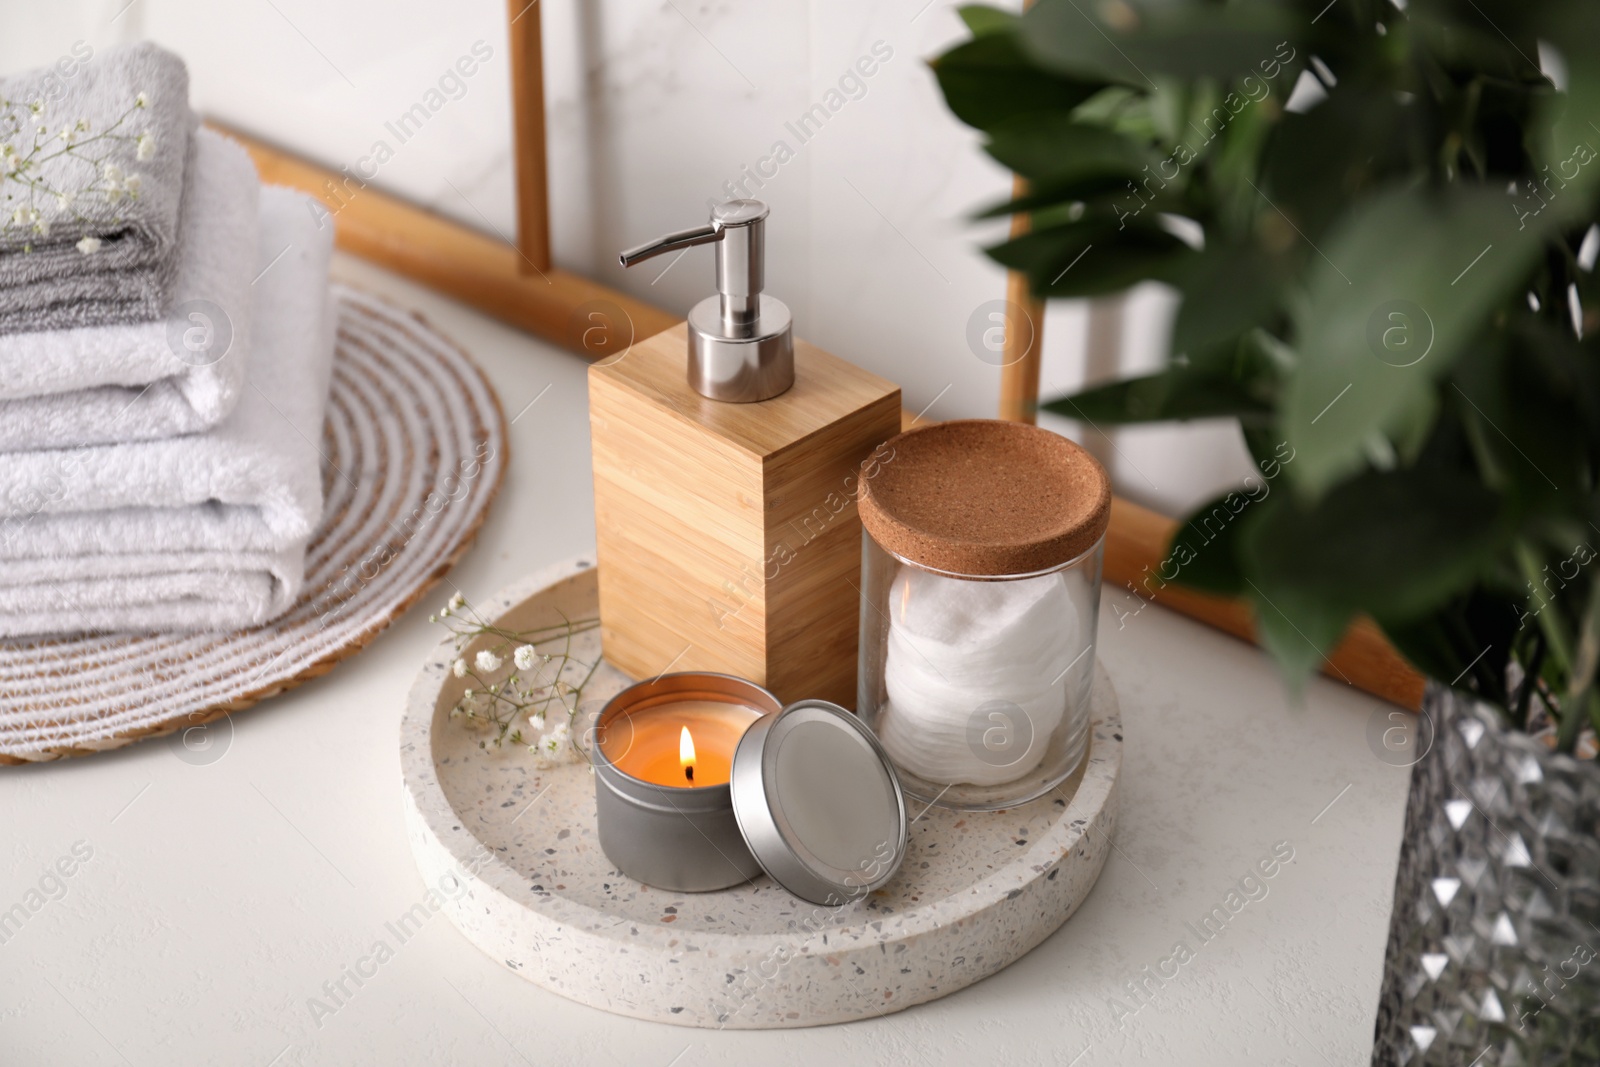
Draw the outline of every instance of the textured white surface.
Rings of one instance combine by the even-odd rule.
[[[1099,655],[1117,681],[1127,732],[1117,848],[1079,914],[1020,962],[965,991],[884,1019],[785,1033],[691,1031],[611,1016],[539,990],[480,953],[424,902],[419,927],[402,943],[386,928],[426,899],[404,835],[395,734],[409,684],[441,634],[416,611],[339,671],[237,717],[222,757],[208,766],[185,764],[163,740],[60,765],[0,771],[0,916],[81,840],[94,853],[0,948],[0,1061],[6,1064],[475,1065],[557,1064],[702,1065],[877,1063],[1228,1067],[1250,1064],[1353,1067],[1367,1064],[1408,772],[1382,765],[1365,743],[1369,718],[1387,707],[1325,679],[1310,684],[1304,708],[1290,710],[1266,659],[1245,645],[1176,616],[1106,589]],[[346,260],[339,273],[408,301],[473,353],[494,379],[513,424],[509,481],[475,549],[449,579],[474,595],[487,595],[537,567],[584,552],[593,541],[582,364]],[[1187,932],[1282,841],[1296,856],[1207,944]],[[1193,954],[1119,1030],[1111,1000],[1148,965],[1154,972],[1183,939]],[[337,1007],[323,987],[359,966],[368,974]],[[380,938],[393,946],[382,963],[368,955]],[[313,1018],[313,996],[334,1010]]]

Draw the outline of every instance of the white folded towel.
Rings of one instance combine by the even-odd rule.
[[[304,547],[277,553],[198,553],[88,557],[73,562],[64,579],[60,560],[0,561],[0,635],[82,631],[228,629],[269,621],[294,602],[287,592],[303,582]]]
[[[251,350],[244,393],[232,414],[211,431],[171,439],[12,454],[0,461],[0,637],[85,630],[183,630],[240,627],[268,622],[293,604],[303,583],[304,549],[322,514],[321,443],[332,358],[334,314],[327,284],[332,232],[319,229],[303,195],[269,186],[260,192],[261,236]]]
[[[243,386],[253,311],[251,280],[264,264],[259,261],[259,180],[246,150],[212,130],[196,132],[180,228],[177,271],[169,313],[163,319],[0,336],[0,453],[141,440],[198,432],[217,424],[233,409]]]

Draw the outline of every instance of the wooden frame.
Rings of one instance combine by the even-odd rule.
[[[614,354],[681,321],[680,317],[550,264],[540,4],[509,0],[517,175],[518,243],[514,246],[359,183],[351,176],[317,166],[238,132],[224,130],[249,148],[264,181],[291,186],[321,199],[328,207],[340,248],[453,297],[481,311],[592,359]],[[1119,498],[1114,504],[1104,563],[1105,581],[1247,640],[1255,639],[1251,609],[1241,601],[1207,596],[1149,579],[1158,571],[1178,523]],[[1411,709],[1420,706],[1423,681],[1367,620],[1356,624],[1325,664],[1325,674]],[[1008,299],[1031,318],[1031,331],[1009,330],[1001,383],[1001,417],[1030,422],[1036,419],[1044,306],[1029,295],[1025,280],[1014,274],[1007,281]],[[1026,232],[1026,217],[1013,221],[1014,232]]]
[[[542,5],[536,0],[509,0],[510,63],[513,73],[513,106],[517,201],[518,245],[524,259],[518,264],[520,273],[537,273],[551,270],[546,152],[547,144],[542,63]]]

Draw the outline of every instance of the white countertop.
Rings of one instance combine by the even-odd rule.
[[[1390,706],[1323,678],[1310,684],[1302,707],[1291,707],[1266,657],[1238,641],[1154,606],[1117,620],[1139,605],[1127,592],[1106,589],[1099,652],[1119,691],[1126,731],[1120,830],[1101,880],[1073,920],[1016,965],[963,992],[877,1020],[823,1028],[764,1033],[691,1030],[611,1016],[541,990],[484,956],[437,914],[358,985],[343,974],[425,893],[403,832],[396,726],[417,666],[442,633],[418,607],[358,657],[322,678],[235,717],[222,759],[193,766],[163,738],[89,758],[0,772],[5,839],[0,912],[19,902],[73,846],[89,856],[21,929],[0,944],[0,1065],[619,1064],[653,1066],[855,1063],[1059,1065],[1367,1065],[1409,772],[1383,764],[1367,746],[1368,722]],[[496,384],[513,430],[509,478],[477,544],[448,580],[472,597],[486,597],[535,568],[593,550],[584,367],[580,360],[347,257],[338,274],[415,306],[476,356]],[[1271,878],[1246,885],[1224,930],[1207,942],[1192,929],[1276,848],[1295,857]]]

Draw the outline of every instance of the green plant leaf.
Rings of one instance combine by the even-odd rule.
[[[1143,280],[1166,278],[1186,256],[1193,255],[1188,246],[1155,222],[1152,207],[1144,218],[1130,216],[1121,220],[1104,216],[1087,216],[1079,221],[1038,229],[987,249],[989,255],[1004,266],[1027,273],[1033,293],[1040,296],[1084,296],[1120,292]]]
[[[1171,346],[1172,353],[1200,353],[1240,335],[1268,318],[1277,303],[1277,286],[1287,273],[1282,262],[1259,247],[1214,241],[1174,272],[1171,280],[1183,296],[1173,327]]]
[[[1403,621],[1377,619],[1386,636],[1410,663],[1432,678],[1480,693],[1504,707],[1506,703],[1506,668],[1519,635],[1519,617],[1498,597],[1475,589],[1428,614]]]
[[[1173,367],[1162,373],[1104,384],[1042,404],[1042,409],[1069,418],[1098,423],[1118,424],[1231,417],[1250,424],[1266,425],[1271,417],[1272,407],[1247,393],[1238,383],[1218,375],[1202,375],[1181,367]]]
[[[1337,644],[1354,618],[1354,613],[1293,588],[1269,589],[1247,577],[1250,598],[1254,605],[1258,640],[1278,665],[1281,674],[1291,693],[1297,696],[1302,692],[1305,682],[1318,668]]]
[[[1508,80],[1524,76],[1538,77],[1536,34],[1526,33],[1520,44],[1511,38],[1518,34],[1517,26],[1525,21],[1520,11],[1512,15],[1505,11],[1493,13],[1467,8],[1464,12],[1457,4],[1419,3],[1413,11],[1408,11],[1407,29],[1415,38],[1429,62],[1458,79],[1461,74],[1484,74]],[[1535,6],[1523,3],[1516,6],[1524,11]]]
[[[1006,122],[993,129],[987,150],[996,161],[1030,180],[1054,189],[1088,187],[1087,195],[1118,188],[1139,177],[1141,169],[1156,162],[1156,155],[1121,135],[1100,127],[1078,123],[1066,115],[1044,115]]]
[[[1242,554],[1247,574],[1269,590],[1292,590],[1304,598],[1381,618],[1404,619],[1427,613],[1473,585],[1496,552],[1509,543],[1512,527],[1503,521],[1499,497],[1471,475],[1432,471],[1400,470],[1388,472],[1369,471],[1344,483],[1310,506],[1287,496],[1245,531]]]
[[[1310,506],[1285,495],[1262,507],[1258,516],[1241,527],[1237,549],[1251,597],[1257,602],[1262,641],[1278,660],[1288,681],[1296,687],[1332,649],[1353,617],[1364,612],[1398,625],[1441,609],[1473,586],[1491,564],[1494,554],[1508,543],[1511,529],[1502,519],[1498,497],[1470,475],[1446,476],[1434,471],[1369,472],[1344,483]]]
[[[1257,500],[1225,495],[1198,512],[1144,581],[1171,581],[1253,600],[1261,639],[1296,685],[1323,660],[1354,617],[1367,612],[1422,669],[1518,709],[1530,687],[1507,694],[1504,669],[1513,659],[1557,693],[1573,684],[1575,635],[1600,579],[1591,562],[1569,576],[1577,543],[1600,543],[1600,278],[1576,253],[1600,211],[1600,5],[1593,0],[1344,0],[1331,9],[1276,0],[1041,0],[1021,18],[992,8],[962,12],[974,37],[934,64],[956,113],[988,132],[991,156],[1029,179],[1029,191],[987,214],[1031,213],[1033,232],[989,250],[997,262],[1024,271],[1037,295],[1091,296],[1158,279],[1182,293],[1166,370],[1050,401],[1046,410],[1099,424],[1221,416],[1237,417],[1261,475]],[[1326,99],[1294,114],[1282,106],[1313,53]],[[1200,228],[1195,252],[1169,234],[1177,216]],[[1533,592],[1551,567],[1563,576],[1548,595]],[[1559,91],[1540,67],[1568,72]]]
[[[1017,213],[1037,212],[1044,209],[1066,205],[1084,200],[1078,191],[1070,187],[1065,187],[1059,190],[1045,186],[1034,185],[1026,195],[996,203],[973,214],[972,218],[976,220],[1007,216]]]
[[[1500,486],[1523,512],[1580,505],[1581,497],[1561,491],[1592,484],[1594,445],[1600,441],[1592,415],[1600,394],[1594,351],[1588,351],[1567,331],[1525,314],[1516,316],[1508,334],[1474,344],[1451,374],[1443,393],[1445,402],[1455,404],[1463,420],[1481,422],[1480,441],[1484,453],[1493,456]]]
[[[1536,154],[1548,163],[1562,187],[1557,210],[1568,219],[1588,218],[1593,214],[1593,196],[1600,183],[1600,72],[1600,6],[1588,0],[1553,4],[1540,13],[1548,39],[1554,42],[1561,53],[1567,69],[1567,91],[1563,94],[1549,96],[1544,110],[1551,120],[1548,125],[1535,124],[1532,133],[1539,143],[1534,146]]]
[[[1404,106],[1386,86],[1346,85],[1316,107],[1304,113],[1285,113],[1274,130],[1259,183],[1264,194],[1292,218],[1295,226],[1319,244],[1327,227],[1352,201],[1395,175],[1409,173],[1413,126],[1422,121],[1417,107]]]
[[[1445,190],[1397,189],[1363,200],[1339,223],[1310,266],[1305,305],[1296,315],[1299,362],[1288,378],[1282,415],[1284,432],[1301,457],[1292,472],[1296,485],[1314,497],[1363,466],[1372,437],[1413,438],[1436,412],[1435,384],[1484,325],[1509,288],[1529,271],[1540,250],[1541,229],[1531,224],[1522,228],[1504,191],[1477,187],[1452,187]]]
[[[1530,372],[1526,385],[1538,389],[1548,407],[1572,411],[1571,417],[1562,419],[1564,429],[1581,430],[1589,442],[1600,443],[1600,336],[1590,334],[1580,341],[1567,330],[1555,327],[1546,319],[1525,315],[1516,318],[1509,331],[1510,343],[1501,373],[1517,375],[1519,361],[1526,359]],[[1575,437],[1569,446],[1575,452],[1580,450]],[[1600,307],[1600,301],[1591,296],[1592,306]]]
[[[1094,422],[1124,423],[1215,418],[1236,418],[1250,441],[1251,434],[1261,434],[1272,424],[1273,404],[1284,365],[1271,340],[1257,329],[1246,337],[1172,359],[1163,371],[1151,375],[1101,384],[1043,405],[1045,411]],[[1262,453],[1271,454],[1277,442],[1268,442]]]
[[[974,37],[1014,32],[1017,27],[1018,17],[1015,13],[983,5],[966,5],[958,8],[957,13]]]
[[[1259,482],[1252,492],[1237,490],[1222,495],[1200,506],[1175,530],[1165,558],[1177,566],[1176,582],[1200,591],[1223,596],[1245,595],[1250,592],[1239,558],[1240,532],[1249,517],[1255,515],[1270,497],[1271,489]]]
[[[1099,79],[1140,88],[1155,87],[1148,75],[1162,74],[1180,78],[1210,77],[1225,80],[1278,68],[1297,59],[1293,41],[1305,22],[1279,6],[1265,3],[1204,4],[1175,3],[1170,0],[1112,0],[1103,4],[1084,0],[1040,0],[1021,20],[1023,45],[1045,65],[1064,74],[1087,80]]]
[[[1021,116],[1068,112],[1098,91],[1103,83],[1074,79],[1039,67],[1022,49],[1014,33],[989,32],[957,46],[930,63],[949,107],[966,124],[985,130]]]

